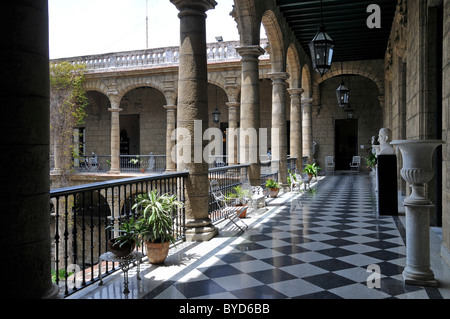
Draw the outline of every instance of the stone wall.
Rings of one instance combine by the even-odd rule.
[[[378,98],[380,94],[376,84],[371,80],[362,76],[344,76],[343,78],[346,85],[350,90],[351,100],[351,105],[355,112],[354,118],[358,119],[358,145],[359,153],[354,155],[361,155],[363,164],[361,169],[366,169],[364,163],[367,153],[367,149],[370,145],[371,136],[377,136],[379,130],[382,126],[382,120],[380,103]],[[315,156],[320,167],[324,167],[325,156],[331,155],[335,156],[335,120],[346,118],[346,114],[337,104],[336,96],[335,92],[341,83],[342,77],[334,77],[324,81],[320,85],[320,108],[316,107],[313,113],[313,139],[317,144],[317,150]]]
[[[434,179],[427,184],[427,195],[437,206],[442,205],[441,217],[433,211],[429,219],[432,225],[439,224],[442,219],[443,244],[441,254],[450,264],[450,182],[448,178],[450,170],[449,132],[449,109],[450,83],[446,80],[450,77],[449,33],[450,9],[450,0],[442,1],[399,1],[388,46],[386,58],[386,106],[384,110],[384,126],[392,128],[394,139],[442,139],[447,142],[442,148],[442,162],[439,157],[439,148],[435,155],[437,161],[433,163],[439,180]],[[402,188],[409,195],[409,187],[403,183]],[[442,71],[442,80],[438,79]],[[442,93],[440,83],[436,81],[442,81]],[[399,162],[399,169],[403,166]]]
[[[443,21],[443,52],[446,53],[443,57],[443,95],[442,93],[443,113],[442,121],[443,129],[443,139],[447,142],[443,147],[443,177],[444,175],[442,192],[443,204],[442,229],[443,231],[443,247],[441,251],[442,255],[450,265],[450,183],[450,179],[447,177],[450,176],[450,83],[448,80],[450,77],[450,55],[448,54],[450,46],[450,0],[444,0]]]

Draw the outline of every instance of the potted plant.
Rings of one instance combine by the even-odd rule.
[[[136,158],[131,159],[129,162],[129,163],[137,166],[140,167],[140,170],[143,174],[145,172],[145,168],[139,166],[141,166],[142,161],[140,160],[139,155],[136,155]]]
[[[377,163],[377,159],[375,155],[376,154],[370,153],[366,159],[366,163],[369,168],[373,171],[375,170],[375,166]]]
[[[239,217],[244,218],[246,217],[247,208],[248,208],[247,202],[247,198],[251,196],[249,190],[245,189],[240,185],[239,185],[233,188],[234,192],[230,193],[228,197],[231,198],[235,199],[235,205],[241,207],[245,207],[244,211],[241,213]]]
[[[136,245],[139,247],[139,242],[138,221],[131,217],[129,220],[121,223],[118,230],[119,236],[108,240],[108,251],[112,252],[118,257],[126,257],[135,249]],[[111,226],[107,227],[111,229]]]
[[[307,164],[304,169],[303,172],[308,174],[310,181],[313,177],[317,177],[318,172],[322,169],[315,163],[311,163],[313,164]]]
[[[175,239],[172,233],[173,220],[171,214],[174,209],[183,207],[183,203],[177,200],[176,195],[164,194],[160,194],[156,189],[147,193],[137,195],[136,202],[133,207],[139,215],[138,232],[145,245],[148,259],[153,264],[159,264],[165,261],[168,254],[170,243],[174,243]]]
[[[276,198],[279,192],[280,187],[279,183],[272,179],[268,179],[266,182],[266,188],[268,188],[270,192],[270,197],[275,198]]]

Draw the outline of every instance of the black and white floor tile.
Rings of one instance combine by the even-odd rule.
[[[271,199],[271,209],[250,225],[249,230],[238,236],[223,236],[221,244],[176,275],[166,280],[142,297],[146,299],[195,299],[284,299],[288,298],[317,299],[377,299],[396,298],[441,299],[442,295],[437,288],[404,285],[402,278],[402,272],[406,261],[405,252],[404,230],[397,216],[378,216],[371,176],[357,174],[329,176],[310,192],[292,197],[285,207],[280,199]],[[379,269],[380,278],[372,270]]]

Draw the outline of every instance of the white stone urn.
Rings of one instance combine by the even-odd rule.
[[[405,204],[421,205],[427,205],[431,203],[425,194],[425,184],[433,178],[435,171],[432,166],[432,159],[435,148],[445,143],[443,140],[393,140],[390,144],[399,148],[401,152],[403,160],[403,167],[401,170],[401,175],[404,180],[411,184],[412,194],[408,197],[404,201]]]
[[[430,240],[429,236],[430,228],[430,208],[434,206],[425,194],[425,184],[431,180],[435,173],[432,164],[432,159],[434,151],[438,146],[445,143],[443,140],[395,140],[390,143],[399,148],[402,154],[403,162],[403,167],[401,171],[401,175],[404,180],[411,184],[412,194],[403,201],[405,207],[406,225],[406,266],[402,273],[405,284],[428,286],[437,286],[437,282],[431,269],[430,262]]]

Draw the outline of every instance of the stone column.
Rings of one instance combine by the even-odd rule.
[[[299,88],[288,89],[291,100],[290,125],[290,156],[293,158],[297,158],[296,163],[297,171],[302,172],[302,156],[303,152],[302,127],[301,95],[305,90]]]
[[[182,141],[177,143],[177,167],[179,171],[188,170],[189,174],[186,183],[186,238],[190,241],[206,241],[217,235],[218,231],[212,224],[209,215],[209,191],[208,166],[202,154],[207,142],[202,140],[203,132],[208,127],[208,105],[206,31],[206,11],[215,7],[217,3],[212,0],[170,0],[180,12],[178,16],[180,20],[179,78],[178,91],[177,130],[177,136],[182,135]],[[202,128],[199,133],[195,129],[200,121]],[[191,141],[185,141],[188,137]],[[183,153],[181,157],[179,150]],[[186,152],[191,154],[184,154]]]
[[[268,74],[272,81],[272,124],[271,135],[272,161],[278,161],[278,181],[282,189],[286,190],[290,187],[287,182],[287,132],[286,109],[286,88],[287,86],[286,81],[290,75],[285,72],[277,72]]]
[[[312,127],[312,104],[313,98],[301,99],[302,107],[302,120],[303,126],[302,124],[303,146],[303,156],[308,156],[308,163],[312,163],[313,159],[313,150]]]
[[[175,142],[172,138],[172,134],[176,127],[176,111],[177,107],[172,105],[167,105],[163,107],[167,110],[166,138],[166,172],[172,172],[176,171],[176,164],[175,151],[173,154],[172,152],[175,146]]]
[[[238,138],[237,134],[239,114],[239,110],[238,109],[240,104],[237,102],[227,102],[226,104],[228,107],[229,117],[228,121],[227,138],[227,157],[229,165],[234,165],[238,164]]]
[[[3,33],[2,39],[1,62],[2,75],[0,88],[3,104],[9,106],[2,111],[2,128],[6,134],[0,135],[0,144],[5,153],[1,158],[2,167],[0,193],[2,205],[2,237],[0,248],[2,259],[0,270],[2,274],[2,289],[8,299],[30,299],[55,298],[60,290],[51,283],[51,272],[50,200],[49,196],[50,184],[49,161],[50,140],[49,117],[49,67],[48,44],[48,6],[46,0],[34,1],[9,1],[2,3]]]
[[[240,164],[249,163],[250,165],[248,173],[251,185],[256,186],[261,186],[261,169],[260,165],[258,141],[260,122],[260,103],[259,80],[259,56],[265,52],[259,45],[252,46],[238,47],[235,49],[242,58],[241,62],[242,66],[241,97],[240,124]]]
[[[115,95],[107,95],[110,99],[111,104],[111,108],[107,109],[111,112],[111,166],[110,170],[107,174],[121,174],[120,167],[120,113],[123,109],[119,108],[120,103],[120,99]]]

